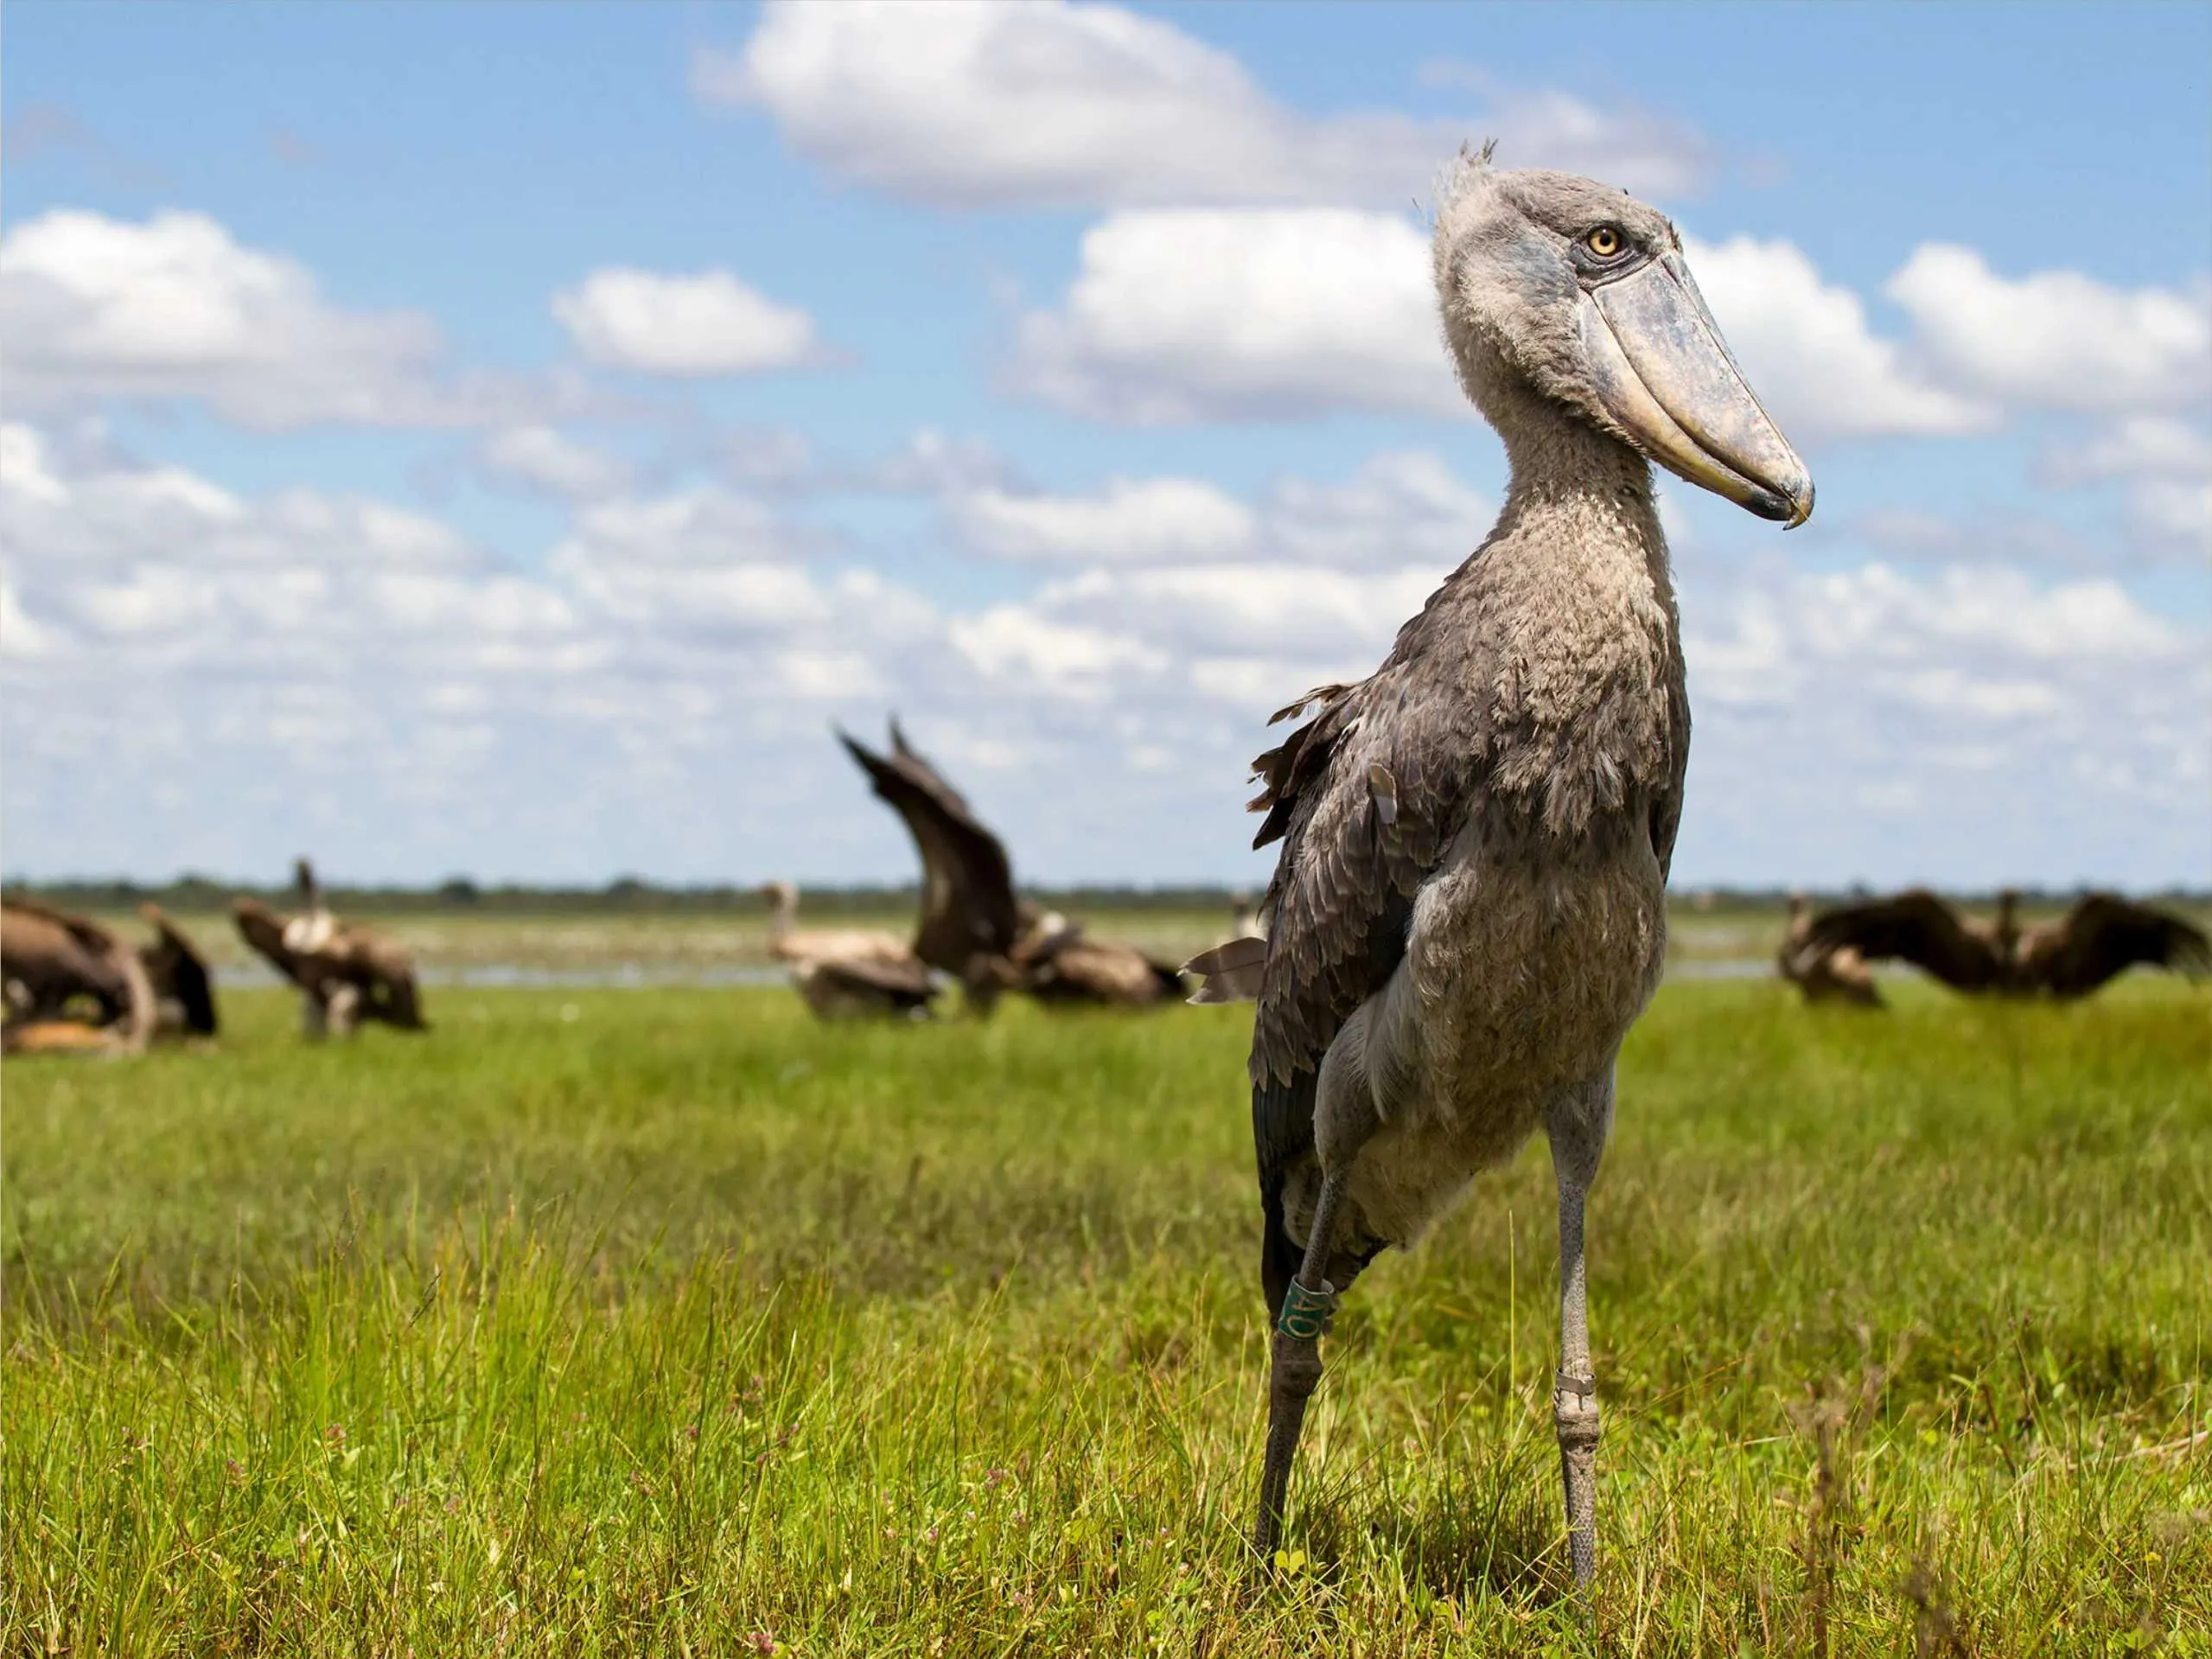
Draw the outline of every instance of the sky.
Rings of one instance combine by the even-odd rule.
[[[1498,163],[1583,171],[1663,207],[1748,377],[1814,471],[1819,511],[1791,533],[1664,480],[1696,726],[1676,884],[2212,883],[2212,7],[949,5],[18,4],[9,7],[0,217],[0,864],[11,877],[277,877],[303,851],[335,881],[908,881],[912,852],[831,737],[899,717],[1041,883],[1264,881],[1243,807],[1269,714],[1316,683],[1358,676],[1492,524],[1506,482],[1500,445],[1457,392],[1437,334],[1424,216],[1459,144],[1495,138]]]

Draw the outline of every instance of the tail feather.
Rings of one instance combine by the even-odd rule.
[[[1201,976],[1201,987],[1187,999],[1195,1005],[1254,1000],[1259,995],[1267,952],[1267,941],[1256,936],[1236,939],[1195,956],[1183,966],[1182,973]]]

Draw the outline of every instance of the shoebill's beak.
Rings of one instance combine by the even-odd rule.
[[[1802,524],[1814,510],[1814,489],[1808,470],[1752,393],[1679,252],[1669,252],[1585,293],[1580,304],[1584,340],[1599,397],[1606,409],[1649,457],[1688,481],[1790,528]]]

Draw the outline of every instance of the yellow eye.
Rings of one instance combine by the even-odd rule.
[[[1585,239],[1585,244],[1591,252],[1602,258],[1610,258],[1620,252],[1622,245],[1620,232],[1610,226],[1601,226],[1589,233]]]

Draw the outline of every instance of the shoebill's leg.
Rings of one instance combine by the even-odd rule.
[[[328,1009],[322,989],[303,987],[300,992],[301,1024],[303,1035],[311,1040],[319,1040],[326,1036],[328,1027]]]
[[[1546,1116],[1559,1194],[1561,1349],[1553,1401],[1555,1430],[1559,1447],[1571,1561],[1578,1586],[1587,1590],[1595,1568],[1595,1458],[1600,1437],[1600,1413],[1590,1363],[1587,1319],[1584,1249],[1584,1197],[1597,1174],[1613,1115],[1613,1083],[1610,1065],[1601,1077],[1562,1095]]]
[[[1326,1276],[1341,1204],[1360,1149],[1379,1126],[1380,1116],[1366,1066],[1369,1004],[1355,1012],[1325,1056],[1317,1082],[1316,1101],[1316,1150],[1322,1177],[1301,1267],[1286,1291],[1272,1340],[1269,1421],[1254,1544],[1264,1560],[1272,1557],[1280,1534],[1288,1484],[1308,1403],[1323,1375],[1317,1343],[1329,1328],[1337,1292]]]

